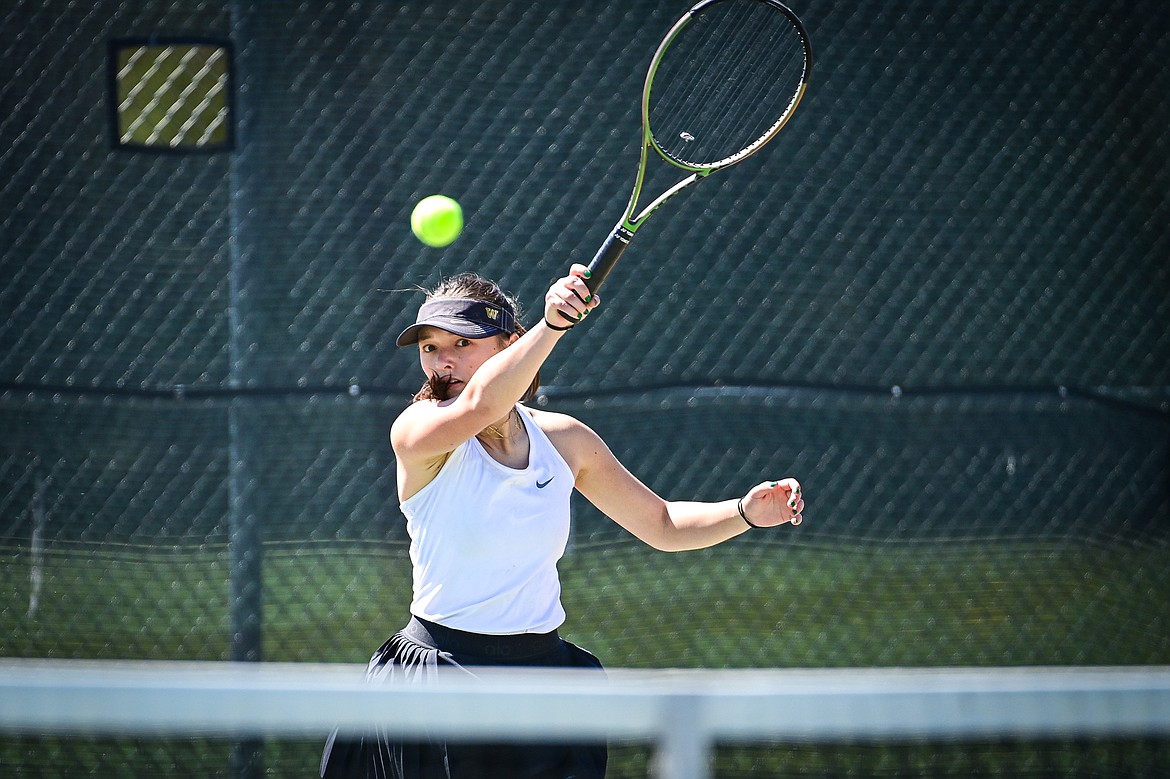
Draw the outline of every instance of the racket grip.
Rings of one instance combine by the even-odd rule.
[[[619,223],[610,234],[604,242],[588,266],[590,275],[586,280],[586,284],[591,293],[596,293],[628,245],[633,236],[631,231]]]

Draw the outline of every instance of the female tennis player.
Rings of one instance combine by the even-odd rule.
[[[755,528],[800,522],[804,504],[798,483],[792,478],[762,482],[743,496],[718,502],[681,502],[662,499],[622,466],[596,432],[571,416],[528,408],[524,403],[536,394],[539,369],[562,338],[601,303],[585,284],[587,268],[576,264],[546,292],[542,319],[527,332],[518,321],[519,307],[498,285],[474,274],[459,274],[429,292],[414,323],[396,339],[399,346],[416,345],[426,384],[392,425],[390,437],[397,462],[397,484],[411,542],[413,593],[410,622],[375,653],[368,670],[369,679],[429,677],[440,667],[500,665],[602,668],[596,657],[557,636],[565,617],[556,567],[569,538],[570,496],[574,489],[630,533],[657,549],[675,551],[712,546]],[[491,777],[587,778],[604,776],[607,758],[605,745],[476,745],[438,740],[413,744],[382,738],[346,743],[332,738],[322,761],[322,776],[401,779]]]

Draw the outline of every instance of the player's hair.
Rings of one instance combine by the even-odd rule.
[[[467,298],[488,302],[512,312],[517,336],[522,336],[526,331],[520,320],[521,312],[519,303],[514,296],[508,294],[495,282],[474,272],[464,272],[440,281],[436,286],[428,290],[424,289],[427,301],[445,298]],[[448,398],[450,377],[432,374],[413,397],[413,401],[426,400],[443,400]],[[540,385],[539,371],[519,401],[525,402],[535,398]],[[505,346],[510,336],[507,332],[495,336]]]

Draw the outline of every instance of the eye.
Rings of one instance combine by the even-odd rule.
[[[432,344],[425,344],[420,347],[420,351],[424,353],[429,353],[435,351],[435,346]]]
[[[471,345],[472,341],[470,339],[462,338],[457,341],[457,346],[464,347],[462,346],[467,346]]]

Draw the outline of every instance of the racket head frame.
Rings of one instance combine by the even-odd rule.
[[[798,16],[779,0],[753,0],[770,6],[787,18],[801,40],[804,57],[803,72],[798,86],[784,111],[763,135],[743,149],[723,159],[704,165],[693,164],[676,158],[663,149],[653,134],[650,119],[650,101],[654,79],[663,58],[676,38],[704,9],[728,0],[701,0],[676,21],[660,43],[653,57],[644,82],[641,103],[642,145],[635,185],[620,225],[632,233],[657,209],[688,186],[716,171],[730,167],[752,156],[776,136],[789,120],[805,94],[812,65],[812,49],[808,33]],[[644,181],[650,148],[667,163],[691,174],[666,190],[635,214]]]
[[[634,184],[624,213],[596,254],[589,266],[594,277],[586,285],[595,293],[638,229],[646,219],[668,201],[700,179],[749,158],[771,141],[788,122],[805,94],[812,68],[812,47],[806,28],[794,12],[778,0],[753,0],[770,6],[786,17],[801,40],[804,57],[803,71],[798,86],[784,111],[762,136],[736,153],[708,165],[695,165],[676,158],[667,153],[653,136],[650,120],[650,99],[655,75],[663,58],[678,35],[706,8],[730,0],[700,0],[676,21],[657,47],[643,84],[641,107],[642,139],[639,162]],[[651,149],[668,164],[689,174],[661,193],[638,211],[638,202],[641,196]]]

